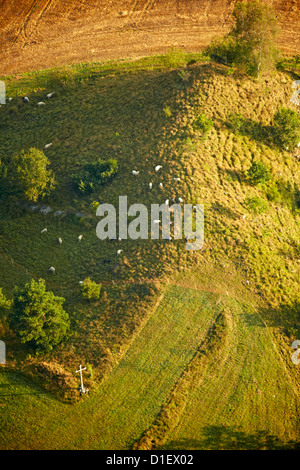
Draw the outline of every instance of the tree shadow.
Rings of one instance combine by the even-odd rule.
[[[222,123],[235,134],[239,134],[250,138],[260,143],[273,147],[274,143],[273,129],[271,125],[264,125],[260,122],[254,121],[241,115],[242,114],[229,113],[227,120]]]
[[[262,308],[260,311],[261,316],[265,319],[268,326],[275,327],[282,329],[287,336],[295,336],[300,339],[300,304],[289,305],[285,305],[281,304],[278,308]]]
[[[170,450],[182,450],[186,449],[199,450],[279,450],[295,450],[300,448],[300,443],[293,440],[282,442],[277,436],[269,434],[267,431],[260,431],[250,434],[233,427],[219,426],[208,426],[203,429],[203,440],[187,439],[181,439],[176,441],[172,441],[163,449]]]
[[[213,205],[212,209],[217,212],[221,215],[225,215],[227,217],[235,220],[240,218],[240,214],[236,211],[233,209],[226,207],[223,205],[217,202]]]

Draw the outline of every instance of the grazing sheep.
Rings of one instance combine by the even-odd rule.
[[[176,181],[180,181],[180,179],[181,178],[177,177],[172,178]]]
[[[120,249],[120,250],[117,251],[117,254],[118,256],[124,251]]]
[[[163,183],[161,183],[159,184],[160,188],[163,188]]]
[[[78,241],[81,241],[83,236],[84,235],[79,235],[78,237]]]
[[[59,238],[58,239],[59,244],[62,244],[62,240],[63,239]]]
[[[156,172],[160,170],[162,167],[161,165],[157,165],[155,168],[155,170]]]
[[[137,176],[139,173],[139,171],[133,170],[132,173],[133,175]]]
[[[52,92],[47,94],[47,98],[49,99],[53,96],[55,92]]]
[[[23,96],[23,101],[24,103],[28,103],[29,101],[29,99],[26,95],[24,98]]]
[[[49,270],[50,272],[54,273],[55,272],[55,268],[54,267],[50,267]]]
[[[45,102],[41,102],[43,101],[36,103],[39,105],[37,106],[45,105]]]
[[[152,189],[152,185],[153,186],[151,181],[149,184],[149,188]]]
[[[178,200],[179,203],[182,203],[183,201],[183,199],[179,197]]]
[[[84,282],[83,281],[79,281],[79,284],[83,284]]]
[[[169,205],[169,200],[168,198],[165,202],[165,205]]]
[[[43,233],[47,232],[47,228],[45,228],[40,232]]]
[[[44,148],[46,149],[53,145],[52,143],[48,143],[50,144],[46,144]]]

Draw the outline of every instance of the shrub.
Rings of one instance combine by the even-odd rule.
[[[98,300],[100,296],[101,289],[102,285],[92,281],[91,280],[90,278],[86,278],[81,285],[81,290],[83,298],[90,300]]]
[[[273,130],[274,136],[276,143],[285,148],[289,147],[290,148],[296,147],[296,146],[300,140],[300,116],[294,111],[290,109],[285,108],[281,108],[274,116],[273,121]]]
[[[262,184],[263,185],[267,183],[267,182],[271,180],[271,174],[269,168],[261,161],[254,161],[249,169],[247,173],[249,181],[254,185]]]
[[[105,161],[100,159],[94,163],[90,163],[84,166],[83,170],[79,173],[72,176],[73,185],[76,191],[81,195],[86,195],[91,193],[99,188],[100,186],[105,184],[111,180],[117,173],[118,169],[118,165],[116,160],[112,159]]]
[[[256,214],[260,214],[268,210],[268,205],[265,200],[259,197],[254,197],[252,198],[247,198],[245,199],[245,203],[248,209],[252,211],[252,212]]]
[[[211,130],[213,127],[214,123],[212,119],[207,117],[205,114],[199,114],[195,120],[194,119],[193,126],[194,130],[199,131],[201,132],[202,136],[203,137],[207,135]]]

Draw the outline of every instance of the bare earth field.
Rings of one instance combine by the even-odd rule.
[[[180,47],[186,51],[198,51],[207,45],[213,36],[226,34],[230,25],[232,11],[237,0],[60,0],[0,0],[0,74],[11,74],[73,63],[135,57],[163,53],[172,47]],[[288,55],[294,55],[300,52],[299,18],[300,12],[300,0],[266,0],[266,3],[273,4],[280,19],[281,29],[278,41],[284,53]]]

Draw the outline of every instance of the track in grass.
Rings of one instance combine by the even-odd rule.
[[[124,358],[98,390],[86,400],[75,407],[71,407],[53,402],[46,396],[38,403],[35,397],[24,396],[19,389],[14,397],[4,396],[5,411],[15,420],[7,419],[7,429],[3,426],[4,435],[1,439],[5,448],[108,449],[130,448],[143,432],[153,421],[170,390],[194,354],[218,312],[215,295],[191,289],[171,286],[157,309],[136,338]],[[34,410],[29,416],[20,404],[30,401],[30,409],[34,405]],[[36,428],[40,429],[37,436]]]

